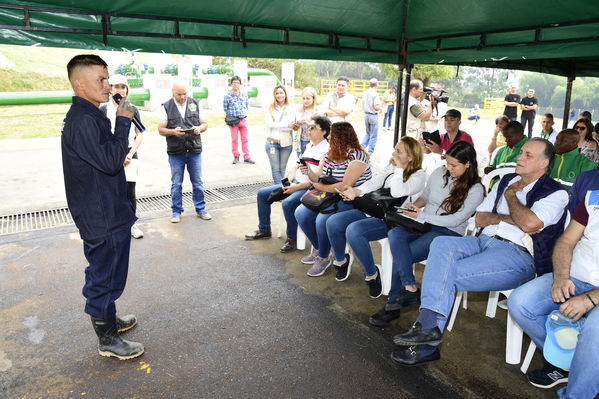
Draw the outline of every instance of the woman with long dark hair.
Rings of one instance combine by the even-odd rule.
[[[318,170],[314,172],[305,166],[301,167],[302,173],[306,174],[315,189],[325,192],[332,193],[345,190],[349,187],[358,187],[371,178],[371,170],[368,155],[361,146],[353,126],[348,122],[337,122],[332,125],[329,140],[329,151],[320,163]],[[331,247],[326,228],[326,222],[329,217],[338,212],[342,212],[354,208],[351,204],[344,201],[340,201],[322,212],[315,212],[302,204],[295,210],[295,217],[300,227],[312,244],[313,248],[310,254],[301,259],[301,263],[313,265],[308,271],[308,275],[314,277],[321,276],[332,262],[329,256]],[[319,180],[322,175],[330,176],[337,182],[333,184],[323,184]]]
[[[590,120],[585,118],[581,118],[574,124],[573,129],[577,130],[579,134],[579,141],[578,145],[581,154],[587,157],[597,164],[599,164],[599,151],[597,142],[593,138],[592,134],[594,130],[594,128]]]
[[[395,227],[388,231],[379,231],[377,235],[368,231],[368,221],[359,221],[367,225],[349,225],[347,233],[348,241],[357,254],[363,252],[363,246],[369,246],[368,240],[377,240],[387,236],[393,257],[393,268],[391,288],[386,307],[370,318],[370,323],[381,327],[399,316],[399,308],[419,303],[420,291],[416,285],[411,265],[427,258],[430,245],[434,238],[441,236],[460,236],[465,233],[468,221],[484,198],[484,188],[480,182],[475,148],[465,141],[459,141],[452,145],[446,153],[447,166],[436,169],[430,176],[422,196],[412,203],[403,204],[403,208],[408,209],[402,213],[405,216],[430,225],[430,231],[423,233],[411,233],[402,227]],[[380,278],[374,266],[374,262],[371,256],[360,259],[367,273],[366,279],[371,281],[371,297],[374,285],[380,296]]]

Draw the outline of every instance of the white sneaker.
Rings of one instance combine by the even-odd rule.
[[[136,239],[139,239],[143,237],[144,235],[144,234],[134,223],[131,228],[131,236]]]

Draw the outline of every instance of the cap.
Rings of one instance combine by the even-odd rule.
[[[461,112],[456,109],[448,109],[443,117],[447,117],[456,118],[461,120]]]
[[[127,79],[124,75],[118,74],[117,74],[109,77],[109,83],[110,85],[123,84],[129,87],[127,80]]]
[[[375,78],[370,79],[370,84],[378,84],[378,80]]]
[[[560,313],[559,310],[555,310],[548,316],[545,324],[546,328],[546,336],[543,349],[543,354],[546,360],[553,365],[562,369],[569,370],[571,365],[578,339],[578,336],[584,323],[584,319],[574,322],[569,318]]]

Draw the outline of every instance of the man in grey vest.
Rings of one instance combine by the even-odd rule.
[[[158,129],[159,134],[166,137],[169,162],[171,170],[171,178],[172,216],[170,220],[173,223],[178,223],[183,212],[182,199],[182,189],[185,167],[187,168],[193,188],[192,197],[197,216],[204,220],[209,220],[213,217],[205,209],[204,187],[201,178],[201,163],[202,143],[200,134],[207,130],[208,125],[205,120],[201,119],[198,101],[188,96],[188,87],[186,83],[181,81],[175,81],[172,88],[173,98],[163,104],[160,110]]]

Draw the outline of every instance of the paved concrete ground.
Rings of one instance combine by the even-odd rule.
[[[396,367],[389,359],[392,335],[409,327],[417,313],[411,308],[392,328],[378,329],[368,326],[367,317],[384,305],[384,298],[370,299],[357,263],[347,282],[336,282],[331,271],[319,279],[306,276],[306,267],[297,260],[305,253],[280,254],[281,238],[247,243],[241,236],[255,227],[254,204],[240,201],[212,209],[214,220],[207,222],[188,216],[178,225],[169,224],[166,212],[146,216],[139,222],[147,237],[133,242],[128,287],[117,305],[120,312],[135,312],[141,324],[126,335],[145,344],[146,354],[132,362],[103,358],[97,354],[90,321],[83,313],[82,287],[84,262],[82,244],[74,227],[69,227],[0,237],[0,398],[215,398],[459,398],[552,397],[551,393],[531,387],[516,366],[504,364],[505,311],[499,310],[495,320],[484,317],[485,295],[470,295],[469,310],[461,310],[453,332],[446,334],[441,361],[413,368]]]

